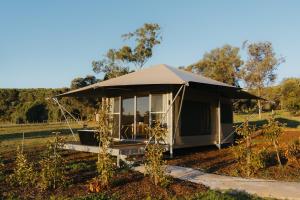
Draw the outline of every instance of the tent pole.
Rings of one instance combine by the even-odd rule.
[[[169,128],[170,126],[169,133],[172,133],[168,136],[170,136],[169,139],[169,148],[170,158],[174,157],[173,156],[173,133],[172,135],[173,131],[173,127],[172,123],[173,119],[172,121],[173,117],[173,109],[172,109],[169,120],[168,119]],[[168,102],[169,100],[169,99],[173,99],[173,95],[171,91],[168,95]]]
[[[166,117],[168,113],[172,107],[179,94],[184,86],[185,85],[182,85],[177,92],[171,103],[168,108],[166,112],[164,117]],[[170,138],[169,146],[170,158],[173,158],[173,142],[174,144],[173,140],[174,142],[173,137],[173,131],[171,131]],[[171,119],[173,119],[172,115],[171,118]],[[170,94],[172,95],[172,93]],[[172,96],[170,97],[172,98]],[[170,120],[172,121],[174,120],[172,120]]]
[[[172,101],[168,108],[166,112],[166,114],[165,117],[171,108],[177,97],[184,86],[183,84],[179,89]]]
[[[222,129],[221,124],[221,112],[220,97],[218,100],[218,105],[217,109],[218,113],[218,145],[217,145],[220,150],[221,148],[221,127]]]
[[[120,95],[119,98],[119,106],[118,104],[119,108],[119,120],[118,118],[119,124],[119,130],[118,128],[119,136],[119,140],[121,140],[121,116],[122,112],[121,111],[122,107],[121,109],[122,101],[121,103],[122,100]]]
[[[173,143],[174,145],[175,138],[177,134],[178,126],[181,113],[182,107],[183,102],[184,100],[186,85],[183,85],[182,97],[181,100],[179,109],[178,114],[177,121],[175,125],[175,133],[172,137],[172,149],[173,147]],[[172,151],[172,155],[170,155],[172,159],[173,155],[173,149]]]

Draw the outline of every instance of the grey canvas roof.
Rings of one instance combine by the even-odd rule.
[[[192,82],[201,84],[221,86],[224,87],[235,88],[235,87],[200,75],[185,71],[180,69],[174,68],[164,64],[162,64],[153,66],[134,72],[115,78],[93,84],[85,87],[70,91],[58,96],[68,96],[68,94],[72,94],[79,93],[82,91],[104,87],[126,86],[141,85],[179,85],[188,84]]]
[[[258,97],[247,92],[242,90],[242,88],[232,86],[200,75],[189,72],[163,64],[153,66],[134,72],[118,77],[96,83],[88,86],[73,90],[67,92],[56,96],[58,97],[69,96],[84,96],[88,94],[92,95],[98,95],[107,89],[117,89],[117,87],[136,86],[149,86],[172,85],[188,85],[192,84],[210,86],[216,86],[223,89],[217,91],[230,98],[237,99],[263,99],[260,97]],[[101,91],[95,89],[103,89]]]

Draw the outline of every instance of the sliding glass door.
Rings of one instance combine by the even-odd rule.
[[[149,125],[149,96],[137,96],[136,99],[136,130],[135,139],[147,139],[148,134],[147,129],[147,128]]]
[[[152,94],[150,95],[151,99],[151,113],[150,117],[151,121],[151,124],[160,123],[164,124],[166,121],[165,112],[166,99],[163,94]]]
[[[134,139],[134,114],[135,116],[134,109],[134,97],[129,97],[131,98],[122,98],[122,106],[121,125],[121,139]]]

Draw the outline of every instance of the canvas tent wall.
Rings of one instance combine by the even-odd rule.
[[[223,97],[217,93],[211,93],[204,90],[199,90],[192,88],[187,88],[183,101],[181,113],[179,112],[181,99],[181,95],[177,100],[175,104],[174,117],[176,120],[179,116],[180,118],[177,132],[175,133],[174,146],[175,148],[186,147],[199,146],[206,145],[217,144],[229,135],[233,130],[233,121],[232,102],[230,98]],[[226,141],[226,143],[230,143],[233,141],[233,137],[229,137]],[[219,115],[219,110],[221,114]]]

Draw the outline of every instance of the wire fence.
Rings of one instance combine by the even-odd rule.
[[[7,122],[9,121],[4,122],[0,122],[0,128],[11,127],[16,127],[29,126],[33,126],[50,125],[61,125],[66,123],[65,120],[53,121],[46,121],[46,120],[42,122],[27,122],[21,123]],[[75,123],[77,124],[78,122],[72,119],[68,119],[69,122],[71,123]],[[79,121],[82,122],[84,121]]]

